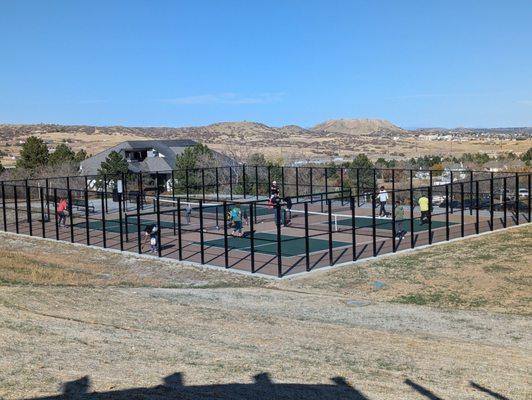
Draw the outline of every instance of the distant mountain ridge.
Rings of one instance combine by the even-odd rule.
[[[376,132],[383,133],[403,133],[407,131],[397,126],[386,120],[380,119],[338,119],[334,120],[329,120],[310,128],[315,131],[320,131],[349,134],[368,134]]]

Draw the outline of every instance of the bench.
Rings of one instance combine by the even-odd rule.
[[[85,204],[85,200],[83,199],[72,199],[72,204],[73,208],[74,206],[79,210],[80,208],[84,209],[86,205]],[[95,212],[95,208],[93,204],[90,202],[88,202],[88,210],[91,212]]]

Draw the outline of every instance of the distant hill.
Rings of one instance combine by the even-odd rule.
[[[406,131],[386,120],[378,119],[338,119],[336,120],[328,120],[313,127],[312,130],[333,133],[340,133],[357,135],[360,134],[383,133],[405,133]]]

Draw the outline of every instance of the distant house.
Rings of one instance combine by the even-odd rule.
[[[197,144],[195,141],[186,139],[177,139],[173,140],[134,140],[122,142],[95,155],[84,160],[80,166],[81,174],[86,175],[96,175],[101,165],[106,159],[110,153],[114,151],[122,155],[127,161],[129,165],[129,171],[135,173],[143,172],[152,176],[159,172],[162,179],[169,178],[170,173],[175,167],[176,156],[182,154],[186,148],[191,147]],[[219,153],[214,152],[214,157],[220,159],[225,164],[234,164],[231,159]]]
[[[526,165],[523,161],[517,159],[515,160],[507,160],[509,161],[495,160],[491,161],[483,165],[486,171],[492,172],[511,171],[519,171],[524,169]]]

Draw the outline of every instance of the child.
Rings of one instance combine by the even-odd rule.
[[[158,236],[158,228],[156,224],[151,224],[146,226],[145,233],[145,244],[149,239],[150,247],[150,253],[154,254],[157,250]]]
[[[232,210],[231,213],[231,219],[233,223],[233,231],[231,235],[237,237],[242,237],[242,214],[240,208],[240,207],[237,203]]]
[[[404,209],[404,208],[399,200],[396,201],[395,210],[395,223],[396,237],[403,239],[406,233],[406,232],[403,227],[403,222],[405,214]]]
[[[59,219],[58,223],[60,226],[65,227],[66,225],[66,218],[68,214],[68,209],[67,211],[68,205],[66,198],[62,198],[58,204],[57,209],[57,213],[59,217]]]

